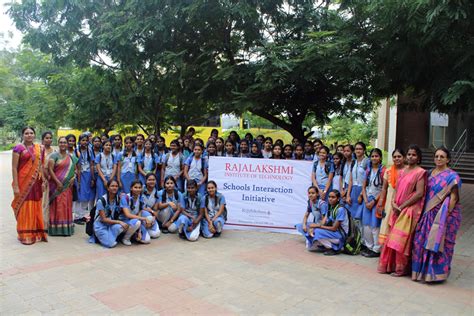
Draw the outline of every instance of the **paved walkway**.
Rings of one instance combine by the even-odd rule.
[[[111,314],[137,315],[156,314],[165,315],[196,314],[217,315],[240,314],[330,315],[403,314],[474,315],[474,213],[474,184],[463,187],[464,214],[463,225],[458,239],[451,277],[445,284],[427,285],[413,282],[408,278],[396,278],[376,273],[377,260],[343,255],[329,257],[305,251],[303,239],[294,235],[231,231],[225,231],[221,238],[213,240],[200,239],[197,243],[186,242],[173,235],[164,235],[150,245],[119,246],[110,250],[86,242],[85,234],[80,230],[72,237],[50,237],[49,242],[25,247],[16,241],[15,221],[9,205],[12,197],[10,167],[11,155],[0,154],[0,291],[0,311],[1,315],[74,314],[94,315]]]

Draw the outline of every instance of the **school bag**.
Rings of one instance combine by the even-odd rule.
[[[93,228],[96,217],[98,214],[96,211],[97,201],[94,206],[90,211],[89,217],[90,216],[89,220],[86,222],[85,229],[87,235],[92,236],[94,235],[94,228]],[[103,196],[99,198],[99,199],[104,207],[108,204],[106,200]],[[113,212],[112,217],[113,217],[114,221],[118,219],[118,212]],[[112,212],[111,210],[108,210],[108,212]],[[107,215],[107,217],[111,214],[109,213]],[[118,201],[116,201],[117,205]]]
[[[167,165],[169,158],[171,154],[170,152],[169,152],[165,154],[165,156],[163,164],[166,165]],[[181,165],[182,165],[184,161],[184,157],[182,153],[178,153],[180,164]]]
[[[166,203],[166,192],[163,188],[163,191],[161,197],[161,203]],[[179,201],[179,194],[177,189],[174,189],[174,197],[176,201]]]
[[[131,211],[133,211],[135,207],[135,204],[131,202],[131,200],[128,194],[123,193],[122,192],[121,197],[124,196]],[[141,198],[139,201],[139,211],[144,209],[144,202]],[[122,208],[121,211],[119,212],[122,212]]]
[[[225,221],[227,221],[227,209],[225,204],[224,206],[224,210],[222,215]],[[209,200],[209,195],[207,194],[206,193],[205,200],[205,206],[207,209]],[[214,199],[214,205],[218,204],[217,203],[217,194]]]
[[[347,234],[340,226],[339,231],[345,238],[345,242],[342,251],[346,254],[353,255],[357,255],[360,253],[362,242],[361,233],[352,216],[349,210],[345,207],[343,207],[346,213],[349,223],[349,230]],[[337,210],[337,208],[333,214],[333,218],[337,218],[335,217]]]

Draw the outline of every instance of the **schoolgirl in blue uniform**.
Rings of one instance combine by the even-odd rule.
[[[205,195],[207,176],[208,178],[208,165],[207,160],[201,157],[203,149],[202,145],[196,144],[194,148],[194,153],[185,161],[184,166],[184,176],[187,181],[193,179],[197,182],[198,186],[198,191],[201,195]]]
[[[125,193],[129,193],[131,184],[135,180],[137,180],[137,172],[138,158],[133,148],[133,142],[131,137],[127,136],[125,139],[125,147],[124,151],[120,153],[117,159],[118,165],[118,178],[121,189],[121,191]]]
[[[157,238],[160,234],[158,225],[154,216],[153,216],[150,208],[146,207],[142,195],[142,183],[138,180],[136,180],[131,183],[130,193],[121,195],[120,202],[121,211],[119,219],[123,221],[137,232],[134,234],[126,234],[122,240],[123,245],[131,246],[131,236],[138,242],[147,244],[150,243],[151,238]]]
[[[226,221],[227,214],[226,213],[226,202],[225,198],[221,193],[217,192],[217,184],[212,180],[207,183],[207,193],[204,197],[204,217],[201,222],[201,229],[203,237],[208,238],[216,237],[220,236],[223,228]]]
[[[235,156],[242,158],[249,158],[250,152],[249,144],[247,140],[246,139],[242,139],[240,142],[240,148],[239,153]]]
[[[313,166],[312,174],[311,176],[312,184],[318,188],[319,192],[320,198],[327,201],[327,194],[331,189],[332,180],[334,176],[334,167],[332,163],[328,159],[329,149],[325,146],[324,146],[318,150],[319,155],[319,159],[314,161]]]
[[[110,140],[106,140],[103,144],[103,151],[95,157],[94,168],[98,175],[96,183],[96,194],[98,198],[106,194],[107,190],[107,184],[110,179],[115,179],[117,172],[117,165],[116,158],[111,152],[112,148],[112,144]]]
[[[314,159],[313,143],[309,140],[307,140],[304,144],[304,160],[311,161],[315,160]]]
[[[161,136],[157,136],[156,151],[157,154],[160,158],[165,155],[168,151],[167,146],[166,148],[165,138]]]
[[[225,152],[224,143],[225,145],[224,139],[220,137],[218,137],[215,142],[216,144],[216,156],[223,156]]]
[[[217,156],[217,148],[215,142],[209,142],[206,149],[208,157],[215,156]]]
[[[322,218],[322,214],[327,213],[328,205],[326,201],[318,198],[318,188],[314,186],[310,186],[308,189],[308,200],[306,212],[303,219],[302,223],[295,225],[296,230],[300,233],[306,238],[309,231],[309,228],[314,228],[316,224],[320,222]],[[308,219],[311,214],[314,217],[312,222],[308,220]]]
[[[385,172],[385,168],[382,164],[382,153],[380,149],[375,148],[370,151],[370,163],[366,172],[366,177],[363,183],[362,193],[364,202],[362,206],[363,210],[362,215],[362,219],[363,231],[362,235],[363,243],[366,248],[361,254],[366,257],[379,257],[380,255],[379,235],[381,222],[381,218],[378,218],[376,208],[383,186],[383,177]]]
[[[293,146],[289,144],[288,144],[283,147],[283,153],[284,159],[291,160],[295,159],[294,158],[293,153]]]
[[[329,207],[326,213],[322,214],[323,216],[321,223],[315,224],[315,228],[310,228],[307,238],[307,248],[310,250],[315,250],[318,252],[324,252],[324,255],[337,255],[344,245],[346,237],[349,231],[349,220],[345,208],[340,205],[340,193],[336,189],[329,192],[328,202],[329,200]]]
[[[78,169],[76,186],[77,184],[77,200],[74,204],[74,210],[76,222],[80,221],[84,222],[89,213],[88,211],[93,207],[95,200],[95,192],[92,188],[93,171],[92,166],[92,151],[89,147],[89,137],[83,133],[79,138],[79,147],[76,151],[76,155],[78,158]]]
[[[343,153],[344,158],[342,162],[342,183],[341,198],[343,203],[346,204],[347,195],[349,184],[350,184],[351,172],[355,164],[355,160],[353,158],[354,148],[352,145],[348,144],[344,146]]]
[[[333,190],[337,190],[340,192],[342,191],[343,183],[343,170],[342,168],[343,154],[338,152],[333,155],[334,175],[333,179],[332,180],[332,188]]]
[[[304,156],[304,149],[303,145],[299,144],[297,144],[296,146],[295,144],[294,155],[294,160],[307,160]],[[308,160],[312,160],[312,158]]]
[[[170,176],[174,177],[177,187],[178,191],[183,191],[183,179],[182,179],[184,164],[184,156],[179,150],[179,144],[177,140],[173,140],[170,144],[170,151],[164,155],[162,159],[161,176],[162,181],[160,185],[162,187],[164,187],[164,179]]]
[[[366,155],[366,145],[362,142],[358,142],[355,146],[355,162],[351,170],[351,174],[350,181],[348,189],[346,196],[346,202],[353,218],[358,226],[362,230],[361,224],[362,214],[362,207],[363,201],[362,188],[363,182],[366,177],[366,172],[368,165],[369,161]]]
[[[108,248],[114,248],[117,244],[117,238],[123,233],[128,236],[132,236],[138,228],[131,227],[126,223],[118,219],[120,212],[120,202],[118,194],[119,186],[118,181],[114,179],[110,179],[106,185],[109,191],[98,199],[96,205],[96,216],[93,227],[95,236],[101,245]],[[90,242],[94,242],[95,238],[91,238]]]
[[[158,209],[158,191],[156,187],[156,184],[157,180],[156,175],[152,173],[148,173],[145,178],[145,183],[146,183],[143,189],[143,193],[142,195],[145,206],[151,210],[153,214],[152,215],[156,217],[158,213],[157,211]]]
[[[197,193],[197,184],[195,180],[190,180],[187,184],[187,192],[184,196],[184,207],[181,212],[176,223],[179,233],[189,241],[196,241],[199,237],[201,229],[201,221],[204,216],[204,197]]]
[[[135,145],[134,149],[137,156],[138,157],[142,156],[145,150],[144,146],[145,140],[145,138],[143,134],[137,134],[135,138]]]
[[[173,233],[177,231],[177,225],[172,225],[178,218],[182,208],[184,207],[184,201],[183,194],[176,189],[176,179],[172,176],[167,176],[164,180],[164,188],[158,192],[158,210],[157,219],[161,224],[164,233],[170,232]]]
[[[263,158],[264,158],[268,159],[272,157],[272,155],[273,139],[270,137],[266,137],[263,144],[263,148],[261,151]]]
[[[98,173],[95,164],[96,157],[102,152],[102,141],[100,137],[96,136],[92,138],[92,142],[91,161],[91,170],[93,170],[93,177],[91,182],[91,186],[94,192],[94,200],[98,199],[96,192],[97,192],[96,188],[98,179]]]
[[[116,157],[118,157],[123,150],[123,140],[121,135],[119,134],[117,134],[113,136],[113,147],[112,154]]]
[[[275,143],[275,144],[272,149],[272,157],[271,155],[270,159],[284,159],[283,155],[283,151],[282,147],[279,143]]]
[[[319,159],[319,150],[324,146],[323,142],[319,139],[315,139],[313,143],[313,153],[314,153],[313,157],[313,161],[318,161]],[[328,150],[327,157],[328,159],[329,157],[329,152]]]
[[[139,179],[144,187],[146,183],[145,177],[149,173],[156,174],[159,162],[159,158],[157,154],[153,152],[153,145],[151,140],[147,139],[144,144],[144,150],[142,154],[138,156],[138,163]]]
[[[142,197],[144,204],[145,209],[156,219],[158,215],[158,204],[159,198],[157,186],[157,179],[156,175],[152,173],[148,173],[145,178],[146,184],[143,190]],[[154,238],[158,238],[160,236],[161,232],[158,225],[158,229],[154,231]]]
[[[230,139],[225,142],[225,151],[223,155],[225,157],[236,157],[235,151],[236,153],[236,151],[234,143],[233,143]]]

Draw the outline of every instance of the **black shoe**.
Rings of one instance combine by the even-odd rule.
[[[338,254],[337,252],[332,249],[330,249],[324,252],[325,257],[326,256],[333,256]]]
[[[329,251],[325,248],[320,246],[318,246],[311,251],[313,252],[318,252],[323,253],[327,251]]]
[[[82,218],[80,219],[75,219],[73,222],[78,225],[84,225],[85,223],[85,222]]]
[[[361,250],[360,254],[365,257],[367,257],[367,255],[368,255],[370,250],[366,249],[362,249],[364,250]]]
[[[377,253],[371,250],[369,250],[369,252],[364,256],[367,258],[375,258],[380,257],[380,253]]]

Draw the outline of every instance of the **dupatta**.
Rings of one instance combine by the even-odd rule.
[[[455,172],[449,169],[429,178],[429,188],[426,199],[426,207],[425,212],[428,212],[438,207],[439,208],[432,226],[430,230],[424,246],[426,249],[435,252],[444,252],[444,243],[446,232],[446,225],[449,211],[449,207],[451,200],[450,194],[455,186],[461,187],[461,181],[459,175]]]
[[[50,195],[49,204],[58,196],[62,193],[70,188],[74,184],[75,172],[75,166],[78,158],[72,155],[68,154],[62,159],[59,153],[54,153],[58,156],[51,156],[50,159],[55,159],[55,168],[54,172],[59,181],[63,184],[62,190],[58,190],[55,182],[50,182]]]
[[[11,204],[16,218],[17,219],[20,210],[27,197],[31,191],[35,183],[40,177],[40,171],[41,163],[40,158],[41,152],[41,148],[39,144],[34,144],[35,153],[34,160],[32,156],[21,168],[18,172],[18,182],[20,193],[17,197],[15,197]]]

